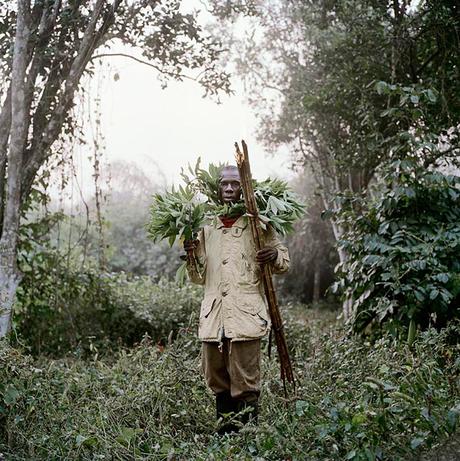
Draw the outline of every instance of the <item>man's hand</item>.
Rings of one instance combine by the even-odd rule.
[[[198,247],[199,241],[200,240],[185,240],[184,243],[184,249],[186,252],[193,251]]]
[[[267,263],[275,261],[278,255],[278,251],[276,248],[270,247],[265,247],[257,252],[256,257],[256,262],[260,264],[267,264]]]

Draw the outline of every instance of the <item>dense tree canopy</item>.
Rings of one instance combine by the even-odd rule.
[[[459,151],[458,143],[460,86],[459,71],[460,50],[459,41],[460,18],[457,3],[450,1],[424,1],[420,2],[359,0],[310,2],[281,0],[269,3],[256,1],[238,2],[231,8],[225,8],[223,1],[212,2],[227,28],[242,13],[251,18],[246,20],[262,28],[262,32],[250,34],[235,45],[236,66],[250,88],[249,97],[260,116],[260,139],[273,149],[288,144],[292,149],[296,160],[311,170],[331,222],[342,267],[349,257],[346,246],[340,244],[347,231],[353,228],[354,219],[348,212],[351,203],[359,217],[361,202],[352,198],[371,198],[370,186],[381,179],[381,169],[396,159],[411,158],[425,167],[455,161]],[[352,296],[344,304],[345,316],[351,314]]]

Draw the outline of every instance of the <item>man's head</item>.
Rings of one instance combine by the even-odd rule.
[[[221,199],[224,203],[234,203],[239,201],[241,196],[241,183],[238,169],[235,165],[230,165],[222,168],[220,176],[219,185],[219,192]]]

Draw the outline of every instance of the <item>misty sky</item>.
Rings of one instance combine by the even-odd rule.
[[[289,176],[289,160],[286,155],[274,157],[265,155],[263,148],[258,144],[255,138],[256,121],[242,94],[241,87],[235,86],[236,94],[232,96],[223,96],[221,104],[202,96],[204,90],[196,83],[188,80],[181,82],[171,82],[166,89],[162,90],[155,70],[124,58],[111,58],[111,64],[120,77],[117,82],[112,78],[104,78],[101,85],[102,105],[107,159],[130,159],[145,165],[155,161],[166,176],[168,183],[177,182],[180,168],[189,162],[194,164],[198,156],[202,157],[203,163],[226,161],[233,162],[233,141],[245,139],[249,146],[252,168],[254,177],[279,176]]]
[[[180,182],[180,169],[189,163],[194,165],[198,157],[202,157],[202,164],[225,162],[234,163],[234,142],[245,139],[248,144],[253,175],[257,180],[275,176],[287,179],[293,176],[288,152],[274,156],[267,155],[255,136],[257,121],[246,101],[242,85],[237,78],[232,78],[232,88],[236,94],[231,96],[221,95],[221,104],[210,98],[203,98],[203,90],[198,83],[188,80],[180,82],[170,81],[166,89],[162,89],[156,70],[124,57],[103,58],[102,65],[97,64],[95,75],[84,84],[90,98],[85,98],[83,119],[87,119],[90,113],[91,123],[86,122],[84,135],[89,144],[74,147],[74,162],[77,172],[77,178],[70,181],[64,199],[75,201],[80,187],[86,197],[94,195],[92,160],[88,159],[94,150],[91,140],[95,124],[94,99],[100,98],[101,125],[105,148],[99,150],[102,154],[102,172],[105,177],[112,162],[119,160],[132,161],[141,166],[146,174],[159,184],[176,184]],[[119,47],[113,46],[112,52],[123,52],[142,58],[139,51]],[[187,8],[201,8],[201,3],[196,0],[190,0]],[[206,13],[202,13],[202,21],[206,22],[211,17]]]

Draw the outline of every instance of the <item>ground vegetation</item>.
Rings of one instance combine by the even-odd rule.
[[[453,324],[441,332],[431,329],[418,338],[411,350],[388,335],[373,344],[348,335],[334,320],[335,312],[290,305],[283,308],[298,384],[297,395],[284,400],[277,362],[264,356],[262,402],[259,427],[248,426],[239,433],[222,437],[215,434],[213,400],[200,375],[199,343],[195,336],[196,317],[186,328],[181,329],[173,344],[163,348],[147,337],[134,348],[116,353],[109,361],[100,359],[96,352],[86,361],[73,357],[56,360],[34,359],[4,344],[0,352],[0,419],[0,452],[11,460],[60,458],[73,459],[236,459],[276,460],[280,459],[345,460],[414,459],[455,432],[459,421],[459,390],[455,383],[459,376],[458,325]]]

